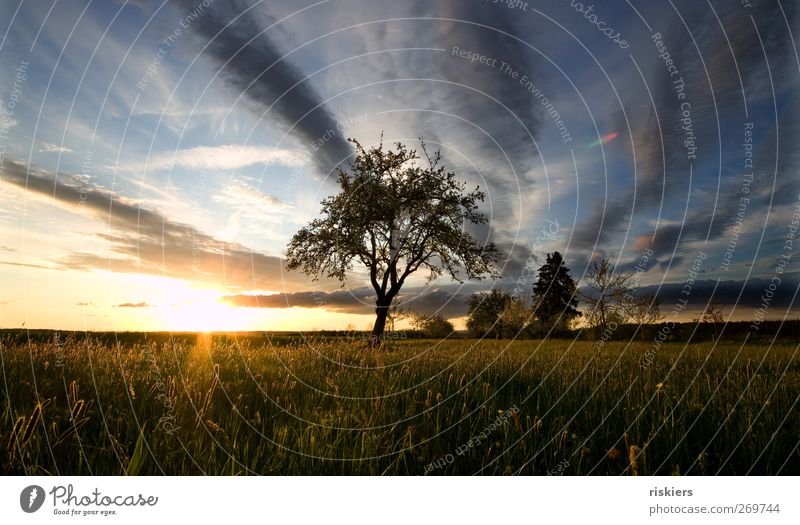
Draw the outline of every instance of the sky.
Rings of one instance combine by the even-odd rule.
[[[496,288],[528,292],[545,254],[558,249],[579,282],[594,257],[611,257],[618,270],[633,273],[639,293],[656,292],[667,314],[683,299],[681,318],[695,318],[713,296],[722,301],[731,320],[797,318],[798,244],[794,239],[800,221],[798,4],[786,1],[492,1],[224,1],[10,1],[0,8],[0,327],[86,330],[302,330],[371,327],[374,303],[367,275],[356,268],[343,284],[287,271],[282,258],[291,235],[318,215],[320,201],[337,191],[335,170],[353,156],[349,136],[366,144],[425,141],[463,181],[487,192],[482,210],[491,220],[471,233],[482,243],[493,242],[501,249],[500,279],[462,282],[418,276],[406,283],[399,301],[406,308],[445,315],[461,327],[471,294]]]

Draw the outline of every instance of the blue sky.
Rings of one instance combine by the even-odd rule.
[[[0,175],[0,326],[189,329],[225,316],[235,328],[293,329],[368,324],[371,307],[363,273],[355,271],[345,286],[285,272],[280,259],[289,237],[317,214],[319,201],[336,190],[331,171],[352,152],[344,138],[355,137],[366,144],[425,138],[466,182],[486,188],[490,228],[474,232],[481,240],[493,240],[505,252],[502,281],[426,284],[423,276],[408,285],[405,297],[411,307],[462,317],[467,295],[491,287],[514,287],[540,231],[556,221],[560,230],[537,245],[537,252],[560,250],[577,278],[595,255],[615,256],[621,268],[632,268],[647,250],[654,251],[639,286],[659,288],[669,308],[699,251],[708,254],[692,304],[700,310],[715,287],[734,318],[750,318],[782,255],[789,255],[769,316],[785,316],[798,285],[789,239],[800,196],[797,171],[798,54],[796,5],[769,0],[750,7],[731,2],[454,2],[334,0],[319,2],[138,2],[6,2],[0,49],[0,98],[3,102],[3,171]],[[283,293],[265,309],[229,308],[208,317],[197,310],[225,295]],[[746,131],[752,127],[753,182],[743,191]],[[687,150],[683,103],[687,103],[695,154]],[[167,307],[186,310],[170,322],[162,321]],[[685,82],[685,99],[679,99],[673,80]],[[678,73],[670,77],[665,50]]]

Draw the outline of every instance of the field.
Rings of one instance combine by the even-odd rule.
[[[1,419],[2,473],[39,475],[178,474],[242,475],[261,474],[472,474],[497,475],[800,474],[800,363],[797,345],[664,343],[655,353],[647,343],[606,343],[601,349],[589,341],[393,341],[380,351],[367,350],[360,341],[327,339],[312,343],[282,338],[279,345],[228,336],[200,335],[193,339],[160,340],[141,344],[70,336],[41,338],[33,342],[5,335],[1,351],[4,394]]]

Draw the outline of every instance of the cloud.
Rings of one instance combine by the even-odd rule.
[[[204,39],[205,53],[220,66],[222,78],[230,85],[239,90],[261,111],[266,112],[265,118],[276,118],[306,145],[315,142],[329,130],[336,130],[336,121],[321,97],[299,69],[286,59],[286,55],[273,41],[267,30],[270,20],[262,4],[243,0],[231,0],[226,2],[216,2],[209,8],[200,13],[192,22],[192,31],[201,34]],[[315,155],[314,159],[322,173],[327,173],[351,154],[352,150],[344,138],[337,134]],[[173,4],[183,13],[196,12],[197,0],[173,0]]]
[[[614,129],[629,130],[618,143],[636,169],[636,188],[609,188],[612,199],[577,226],[576,247],[585,250],[617,239],[634,211],[633,225],[639,223],[664,204],[661,214],[670,214],[669,203],[683,204],[691,192],[690,209],[682,235],[689,239],[719,237],[733,223],[742,177],[727,178],[727,164],[735,167],[734,173],[739,174],[743,121],[755,121],[756,131],[780,128],[780,145],[776,150],[777,138],[768,136],[753,144],[760,157],[756,167],[765,179],[777,178],[779,187],[786,187],[795,177],[793,171],[797,165],[798,125],[791,110],[798,110],[795,53],[788,28],[796,25],[798,6],[761,1],[748,10],[728,2],[712,7],[703,3],[680,5],[680,17],[673,10],[661,11],[658,27],[665,48],[678,70],[678,75],[670,75],[651,37],[642,45],[644,82],[621,84],[624,106],[616,111]],[[655,234],[659,249],[674,249],[681,226],[669,225],[659,231],[645,234],[636,242],[639,246]],[[720,178],[720,194],[697,191],[716,178]],[[698,148],[692,157],[684,141],[690,137]],[[688,102],[690,121],[685,121],[681,101]],[[678,99],[677,79],[683,80],[683,99]],[[782,192],[778,199],[786,198],[792,192]],[[778,96],[777,105],[772,98],[773,88]],[[765,195],[765,188],[760,188],[760,198]]]
[[[215,201],[246,212],[273,213],[278,213],[283,211],[292,207],[292,205],[283,201],[277,197],[259,192],[243,181],[237,181],[228,185],[222,190],[220,194],[214,196]]]
[[[122,308],[146,308],[152,306],[145,302],[139,302],[135,303],[129,302],[125,302],[127,303],[123,303],[119,304],[113,306],[115,307]]]
[[[4,132],[9,129],[18,125],[18,121],[10,116],[7,111],[4,101],[0,100],[0,131]]]
[[[40,143],[40,147],[39,152],[52,153],[72,153],[73,150],[67,147],[61,146],[51,143],[44,142]]]
[[[62,270],[58,267],[50,267],[42,265],[27,263],[20,263],[9,261],[0,261],[0,265],[12,266],[17,267],[37,269],[52,270]]]
[[[331,312],[369,315],[375,312],[375,294],[373,289],[364,287],[355,289],[328,291],[304,291],[289,293],[281,293],[268,295],[240,294],[226,296],[223,300],[234,306],[254,308],[320,308]],[[474,284],[465,286],[447,284],[436,288],[414,287],[404,288],[397,298],[397,304],[404,310],[410,310],[428,314],[437,313],[450,319],[467,315],[469,298],[479,290]]]
[[[295,167],[304,165],[307,161],[306,157],[300,152],[261,146],[235,145],[222,145],[220,146],[199,146],[151,156],[145,163],[127,165],[122,168],[126,170],[136,171],[146,168],[155,171],[170,170],[178,167],[190,169],[233,170],[253,165],[279,165]]]
[[[670,308],[680,300],[687,301],[688,306],[703,307],[709,302],[713,292],[715,298],[720,300],[729,309],[734,306],[738,309],[758,308],[761,304],[763,295],[770,285],[770,279],[760,278],[753,278],[746,280],[721,280],[718,285],[715,279],[696,280],[692,286],[690,296],[685,294],[684,283],[667,283],[660,286],[655,285],[639,287],[637,294],[657,293],[658,297],[662,300],[661,313],[668,313]],[[768,304],[771,309],[791,309],[796,306],[793,301],[795,293],[800,283],[800,272],[793,272],[782,275],[780,284],[773,293]]]
[[[67,174],[56,174],[43,170],[27,169],[23,163],[6,161],[0,182],[26,192],[31,196],[73,212],[91,216],[105,224],[104,233],[95,233],[95,237],[107,241],[111,255],[76,251],[54,262],[62,269],[87,270],[99,269],[127,273],[143,273],[249,289],[294,291],[308,288],[309,279],[304,274],[288,273],[281,258],[260,253],[238,243],[223,241],[205,233],[192,226],[174,221],[159,212],[141,207],[138,203],[115,195]],[[322,278],[319,285],[331,287],[338,286],[337,282]]]

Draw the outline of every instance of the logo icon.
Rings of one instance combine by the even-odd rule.
[[[45,498],[45,492],[43,488],[37,485],[31,485],[22,490],[20,497],[20,505],[23,511],[27,513],[33,513],[40,509],[44,502]]]

